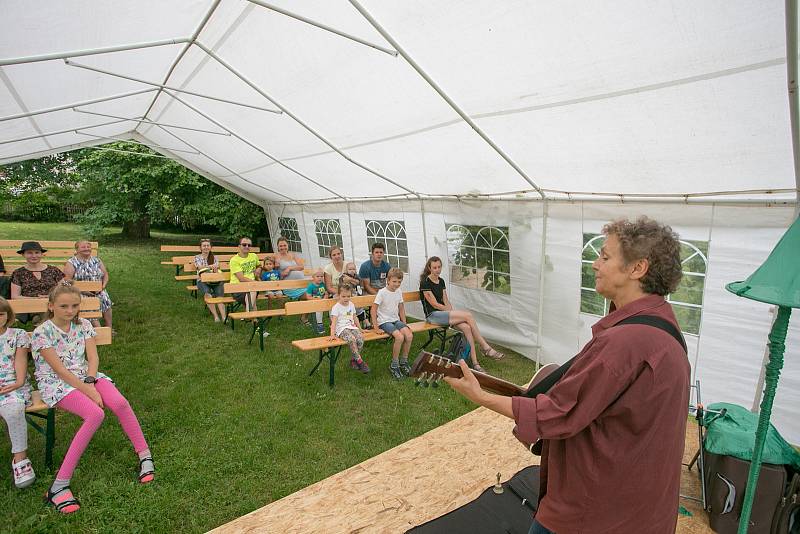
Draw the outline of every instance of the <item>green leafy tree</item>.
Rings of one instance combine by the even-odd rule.
[[[80,188],[80,181],[76,171],[75,161],[72,153],[59,153],[32,160],[28,160],[0,166],[0,194],[17,195],[27,192],[52,192],[59,193],[72,192]]]
[[[117,225],[122,226],[124,236],[136,238],[149,238],[152,224],[174,224],[177,219],[186,230],[202,224],[216,226],[221,234],[233,238],[243,234],[258,236],[266,235],[265,217],[261,208],[213,183],[174,161],[157,155],[149,149],[139,144],[119,142],[103,146],[119,151],[101,150],[82,150],[77,158],[77,167],[84,183],[77,197],[92,203],[93,208],[78,218],[91,235],[98,235],[106,226]]]

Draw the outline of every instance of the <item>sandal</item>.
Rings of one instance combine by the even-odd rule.
[[[69,486],[67,486],[53,493],[48,489],[47,493],[44,498],[46,503],[53,506],[57,512],[64,514],[68,514],[76,512],[80,509],[80,503],[73,495]],[[64,492],[68,492],[60,500],[56,500],[57,496]]]
[[[474,365],[472,370],[475,371],[486,374],[486,371],[479,365]]]
[[[487,357],[494,360],[498,360],[502,359],[505,355],[501,352],[497,351],[497,350],[490,346],[487,350],[483,350],[483,354]]]
[[[153,462],[152,457],[147,457],[140,459],[139,468],[140,472],[138,476],[138,479],[141,484],[146,484],[152,482],[154,479],[154,467],[148,470],[142,471],[142,467],[145,462],[149,461],[152,466]]]

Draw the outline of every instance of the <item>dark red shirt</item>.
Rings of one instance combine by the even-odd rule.
[[[609,314],[592,327],[593,336],[563,378],[547,393],[534,398],[512,397],[512,408],[517,425],[514,432],[521,441],[532,443],[541,438],[547,440],[542,462],[546,464],[546,493],[540,503],[537,518],[542,525],[558,534],[567,533],[674,533],[677,521],[681,463],[683,454],[690,379],[690,364],[680,344],[666,332],[648,325],[613,325],[633,315],[650,315],[664,318],[678,326],[671,307],[661,296],[647,295]]]

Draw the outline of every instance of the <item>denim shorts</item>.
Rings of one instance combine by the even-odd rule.
[[[222,283],[213,283],[209,284],[204,282],[200,280],[197,280],[196,285],[198,290],[201,294],[216,297],[220,297],[224,296],[224,288]]]
[[[426,322],[437,325],[444,326],[449,326],[450,322],[450,312],[446,311],[437,310],[430,313],[426,318]]]
[[[379,325],[380,329],[381,329],[386,333],[390,335],[395,331],[401,330],[408,326],[402,321],[398,320],[398,321],[384,323]]]

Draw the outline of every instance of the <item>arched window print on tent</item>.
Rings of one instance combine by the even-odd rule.
[[[683,274],[681,282],[675,292],[667,296],[666,300],[671,304],[683,334],[699,335],[700,331],[705,280],[708,262],[708,242],[680,240],[681,249],[680,254]],[[591,265],[599,255],[605,238],[602,234],[584,233],[581,263],[581,295],[580,312],[601,316],[608,313],[609,302],[595,291],[595,276]]]
[[[371,248],[374,243],[383,243],[386,248],[386,261],[393,267],[398,267],[405,273],[409,273],[408,250],[408,246],[404,222],[396,220],[366,220],[368,250],[371,251]]]
[[[340,224],[338,219],[315,219],[315,233],[317,238],[319,258],[327,258],[330,250],[333,246],[343,247],[342,237]]]
[[[301,240],[296,219],[289,217],[279,217],[278,222],[280,235],[286,238],[289,246],[289,250],[293,252],[302,253],[302,249]]]
[[[510,294],[511,290],[509,234],[508,227],[453,224],[446,224],[448,251],[451,269],[450,276],[450,283],[460,286],[506,294]]]

